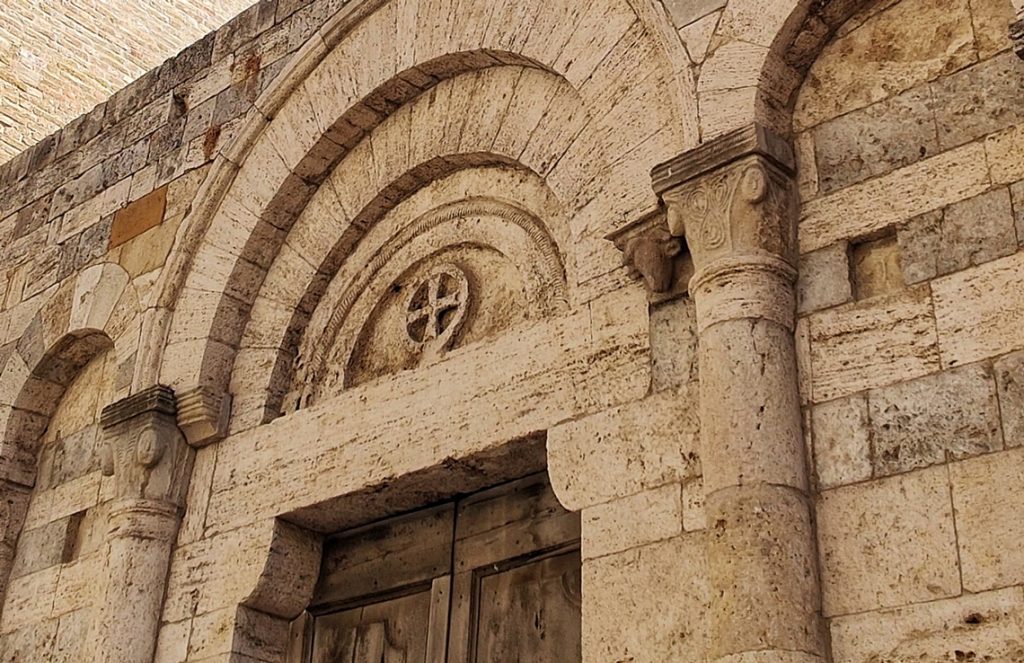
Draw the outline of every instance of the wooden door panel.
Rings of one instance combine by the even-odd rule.
[[[430,583],[433,579],[450,574],[454,506],[450,504],[381,522],[328,538],[325,544],[321,575],[315,594],[314,605],[340,605],[360,598],[391,591],[407,586]]]
[[[546,558],[481,577],[478,584],[475,661],[482,663],[568,663],[581,660],[581,579],[579,550]]]
[[[538,474],[467,497],[461,500],[326,538],[321,575],[310,611],[293,625],[290,661],[320,663],[574,663],[581,660],[579,516],[564,510],[555,497],[545,474]]]
[[[315,622],[312,663],[427,663],[426,657],[431,605],[431,591],[423,591],[418,593],[318,617]]]

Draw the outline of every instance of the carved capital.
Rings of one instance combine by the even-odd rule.
[[[633,275],[642,278],[647,289],[650,300],[655,303],[675,298],[685,293],[688,281],[693,272],[692,262],[686,252],[683,240],[670,234],[662,214],[642,220],[608,236],[623,253],[624,261]]]
[[[751,254],[772,255],[792,264],[795,260],[796,240],[796,193],[793,178],[793,158],[787,143],[767,130],[759,127],[749,127],[716,139],[655,168],[653,172],[654,188],[666,205],[668,230],[672,236],[685,238],[698,271],[719,259]]]
[[[194,388],[183,392],[177,397],[177,421],[189,444],[197,448],[203,447],[221,440],[227,435],[231,402],[230,395],[207,386]]]
[[[104,474],[114,477],[117,497],[121,499],[137,499],[182,506],[186,491],[192,455],[176,422],[176,404],[173,391],[169,387],[155,386],[103,408],[101,419],[104,435],[100,453]]]

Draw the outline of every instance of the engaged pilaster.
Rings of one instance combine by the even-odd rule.
[[[109,518],[107,541],[107,584],[99,623],[94,660],[115,663],[150,663],[154,652],[170,557],[177,533],[191,466],[192,453],[176,423],[176,404],[173,391],[166,387],[156,386],[106,407],[102,415],[104,438],[101,455],[104,474],[114,477],[116,496]]]
[[[721,137],[654,169],[654,187],[665,203],[669,235],[686,239],[695,271],[688,287],[697,309],[701,398],[702,462],[705,490],[710,581],[709,661],[803,663],[824,660],[817,561],[800,418],[794,338],[796,198],[792,157],[788,144],[756,126]]]

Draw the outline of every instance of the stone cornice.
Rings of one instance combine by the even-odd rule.
[[[652,182],[655,193],[661,196],[667,191],[687,182],[720,169],[732,163],[751,156],[760,156],[787,174],[792,175],[795,171],[795,160],[789,141],[760,125],[750,125],[711,140],[655,167],[652,171]]]

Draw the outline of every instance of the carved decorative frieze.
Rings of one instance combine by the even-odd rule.
[[[155,386],[104,408],[101,418],[104,436],[100,451],[103,474],[114,477],[117,497],[123,499],[139,499],[170,503],[179,506],[183,504],[190,469],[191,451],[176,423],[177,408],[174,393],[169,387]]]
[[[207,385],[182,392],[177,399],[177,423],[191,446],[198,448],[214,443],[226,437],[230,414],[231,396]]]

